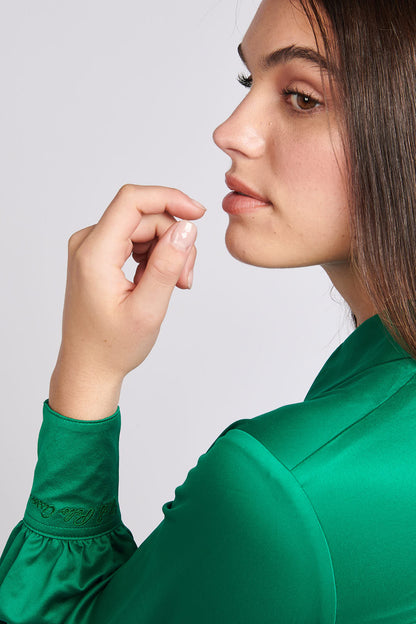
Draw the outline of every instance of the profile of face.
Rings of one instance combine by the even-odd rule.
[[[230,214],[226,236],[226,245],[232,255],[243,262],[257,266],[281,268],[348,263],[351,242],[345,178],[346,165],[327,73],[322,71],[316,59],[318,50],[311,25],[302,8],[292,0],[263,0],[239,48],[249,73],[242,81],[250,90],[230,117],[214,131],[214,141],[233,161],[226,177],[229,188],[264,201],[251,200],[235,193],[224,201],[224,209]]]

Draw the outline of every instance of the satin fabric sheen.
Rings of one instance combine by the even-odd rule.
[[[376,314],[357,328],[332,354],[317,376],[303,402],[285,406],[258,417],[235,422],[219,436],[175,492],[175,498],[163,506],[164,520],[139,547],[121,517],[118,502],[118,444],[120,429],[120,409],[109,418],[94,422],[75,421],[53,411],[45,400],[38,446],[38,461],[24,517],[12,531],[0,561],[0,621],[10,624],[195,624],[222,623],[245,624],[415,624],[416,611],[416,363],[391,337]]]

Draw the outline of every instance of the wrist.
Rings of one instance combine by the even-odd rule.
[[[113,415],[118,406],[123,379],[100,370],[95,370],[67,362],[63,363],[59,359],[51,377],[49,391],[49,404],[51,409],[66,417],[83,420],[99,420]]]

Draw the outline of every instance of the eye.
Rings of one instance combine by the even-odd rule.
[[[284,89],[282,93],[289,101],[291,105],[292,105],[296,112],[306,112],[313,111],[322,106],[322,103],[310,94],[294,89]]]
[[[238,82],[246,88],[250,89],[252,86],[253,81],[252,76],[247,76],[243,74],[240,73],[237,78]]]

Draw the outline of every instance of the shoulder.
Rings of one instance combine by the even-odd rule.
[[[264,621],[294,621],[318,621],[332,624],[335,607],[335,587],[330,553],[322,528],[310,502],[291,472],[268,451],[261,442],[244,430],[235,428],[220,436],[189,473],[185,483],[176,490],[174,500],[164,506],[164,532],[176,534],[170,542],[192,544],[193,553],[203,558],[204,566],[210,566],[213,561],[221,561],[221,577],[225,584],[239,585],[238,594],[249,610],[251,605],[261,606],[263,614],[268,614]]]
[[[361,440],[365,437],[371,442],[379,433],[380,427],[389,428],[397,434],[399,428],[405,441],[409,427],[416,419],[416,377],[414,363],[406,360],[397,360],[368,370],[361,374],[334,385],[322,392],[309,393],[304,401],[283,406],[254,418],[238,420],[227,427],[222,433],[220,437],[234,430],[245,431],[255,438],[288,469],[292,470],[337,438],[338,451],[356,443],[357,436]],[[368,426],[362,426],[364,421],[368,421]],[[356,431],[356,436],[351,435],[351,430]]]
[[[254,438],[288,469],[292,469],[332,437],[335,429],[340,427],[345,413],[345,405],[331,397],[326,397],[318,399],[286,405],[251,419],[244,419],[234,422],[222,432],[220,438],[234,431],[244,431]]]

